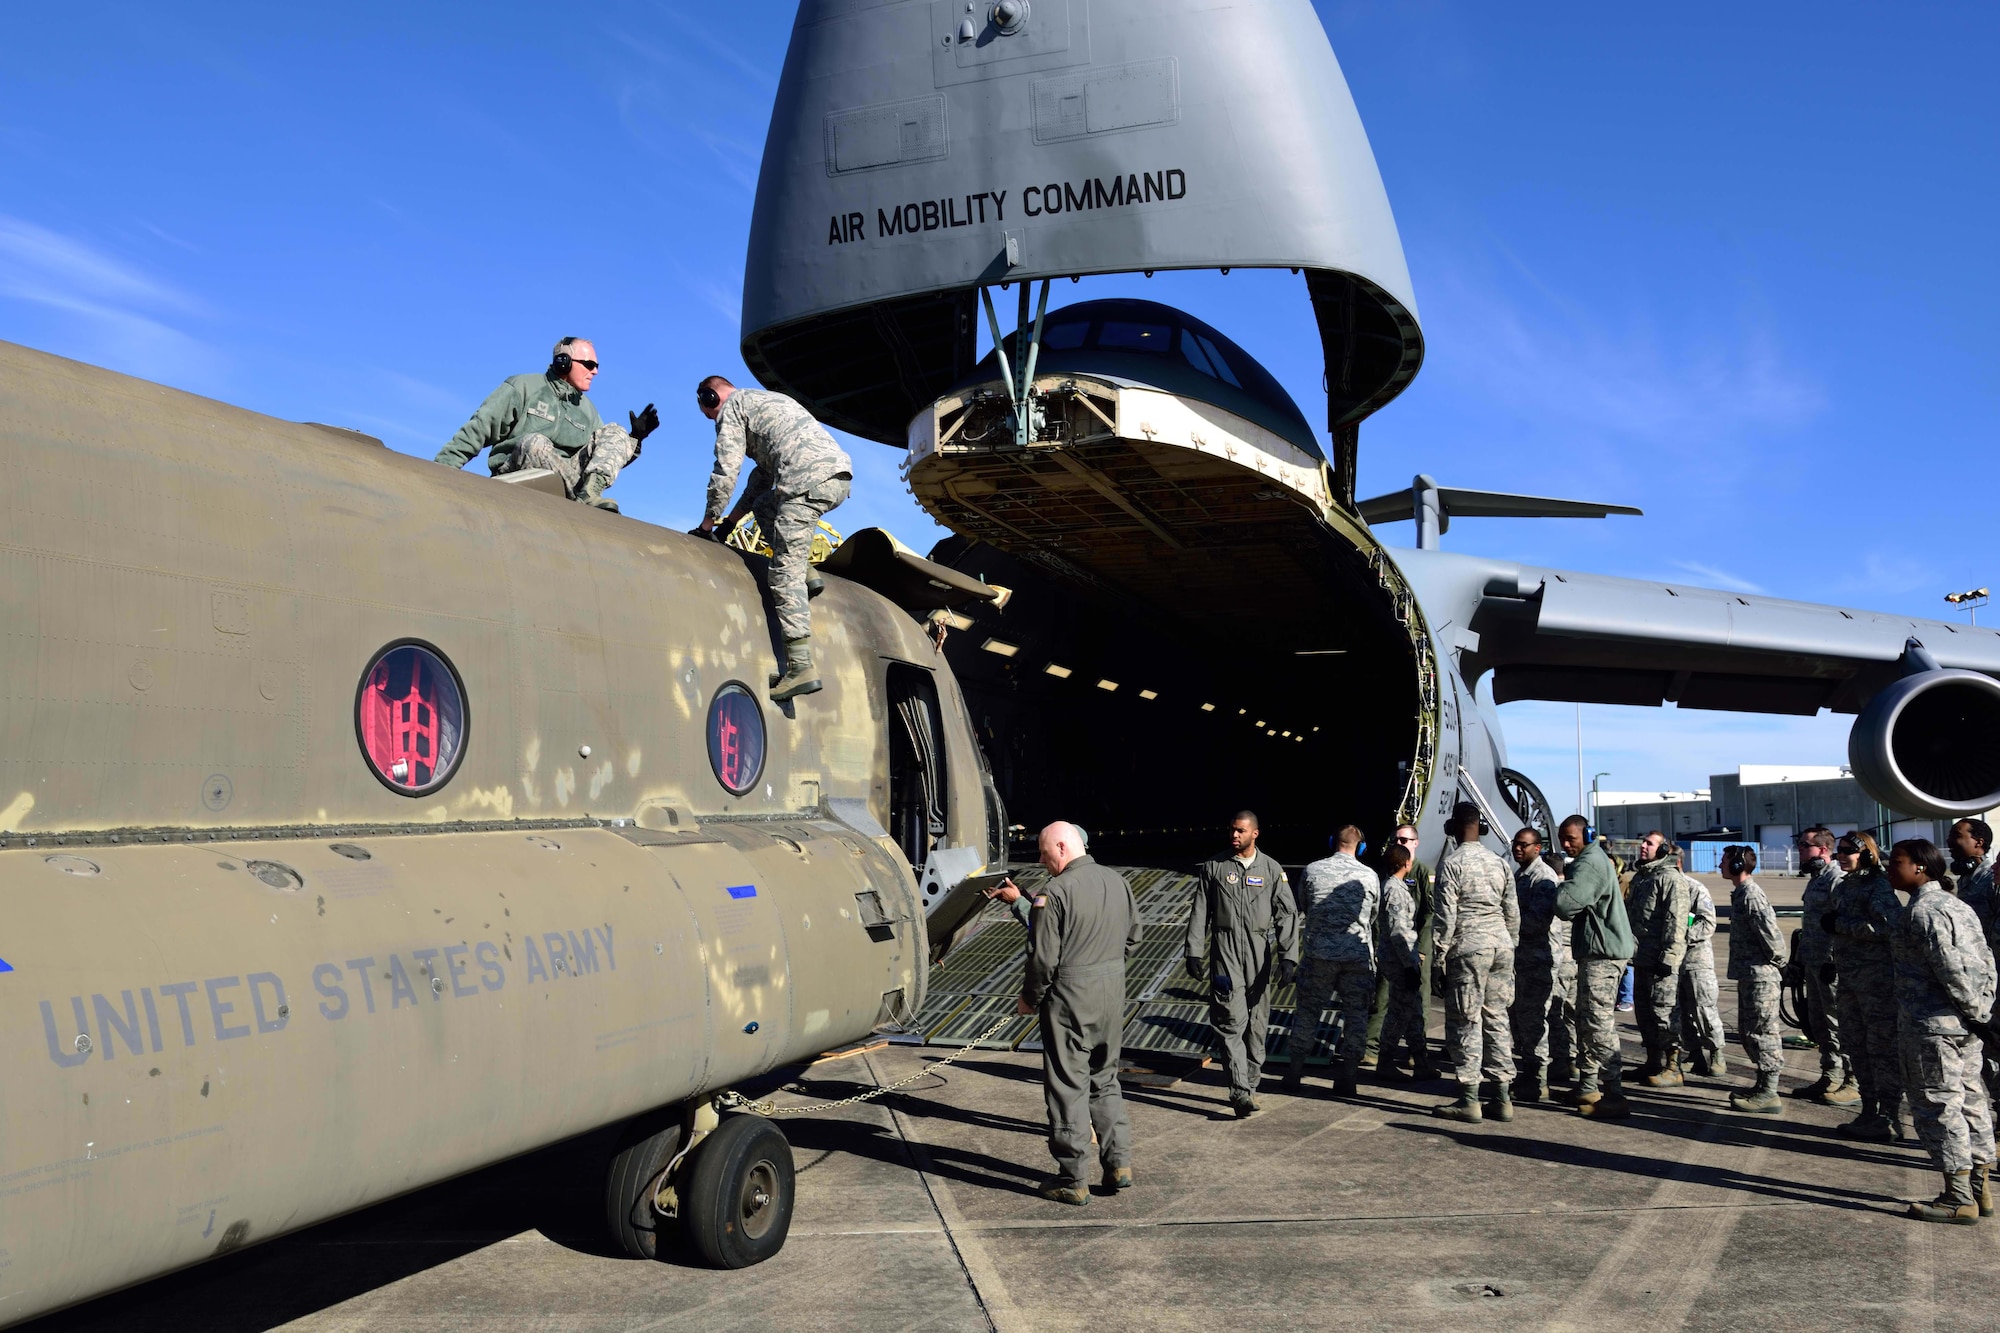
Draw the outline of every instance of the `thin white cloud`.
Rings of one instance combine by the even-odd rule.
[[[16,217],[0,214],[0,301],[19,301],[72,317],[76,334],[64,353],[133,373],[158,378],[174,378],[211,357],[203,344],[170,321],[205,313],[195,298],[88,243]]]
[[[1889,596],[1934,590],[1940,598],[1951,589],[1944,586],[1944,577],[1934,563],[1902,552],[1869,551],[1863,556],[1859,571],[1837,585],[1843,590],[1865,595]]]
[[[1708,786],[1712,774],[1732,773],[1743,763],[1838,765],[1847,762],[1847,740],[1854,718],[1827,712],[1814,717],[1728,713],[1670,707],[1583,706],[1583,787],[1595,771],[1609,772],[1600,785],[1615,790],[1691,790]],[[1578,785],[1574,704],[1525,701],[1499,707],[1511,765],[1536,781],[1561,814],[1575,806]]]
[[[1697,562],[1676,560],[1671,563],[1675,568],[1690,574],[1716,587],[1737,592],[1762,594],[1767,590],[1758,584],[1713,566]]]
[[[675,265],[676,280],[704,306],[714,313],[732,332],[741,326],[741,278],[738,274],[732,283],[704,273],[693,272],[682,266]]]
[[[0,295],[85,313],[134,308],[197,314],[200,310],[194,299],[85,243],[15,217],[0,214]]]
[[[468,416],[477,404],[468,402],[463,394],[453,392],[398,371],[383,370],[378,372],[387,382],[395,387],[408,401],[417,406],[445,413],[463,413]]]
[[[1697,451],[1750,430],[1789,429],[1809,421],[1825,407],[1826,394],[1818,383],[1786,361],[1771,334],[1761,327],[1715,324],[1698,345],[1664,345],[1642,313],[1623,330],[1606,326],[1570,297],[1552,289],[1516,260],[1525,290],[1519,298],[1502,292],[1497,284],[1446,271],[1426,306],[1431,337],[1451,352],[1439,358],[1440,371],[1469,382],[1472,389],[1537,420]]]

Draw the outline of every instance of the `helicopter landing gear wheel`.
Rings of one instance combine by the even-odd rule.
[[[607,1174],[605,1197],[607,1230],[620,1251],[634,1258],[657,1259],[678,1240],[679,1224],[672,1217],[662,1217],[654,1205],[661,1178],[685,1139],[683,1107],[671,1106],[635,1118],[620,1129],[618,1143]]]
[[[726,1117],[718,1128],[698,1145],[680,1191],[680,1217],[688,1240],[706,1263],[722,1268],[743,1268],[762,1262],[780,1251],[788,1234],[795,1197],[794,1166],[788,1142],[772,1122],[753,1114]]]

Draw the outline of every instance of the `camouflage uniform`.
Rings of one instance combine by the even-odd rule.
[[[1419,949],[1415,899],[1404,879],[1393,877],[1383,883],[1379,910],[1380,972],[1388,988],[1388,1004],[1380,1032],[1381,1050],[1386,1052],[1385,1064],[1394,1062],[1399,1041],[1407,1041],[1416,1062],[1421,1065],[1428,1057],[1425,1049],[1426,1023],[1421,985],[1422,958]]]
[[[1960,871],[1955,864],[1953,872],[1957,880],[1956,895],[1973,910],[1984,931],[1990,934],[1994,918],[1995,851],[1989,849],[1979,861]]]
[[[1232,856],[1204,863],[1198,870],[1184,951],[1188,961],[1197,962],[1207,956],[1210,985],[1210,1022],[1224,1063],[1233,1104],[1247,1102],[1256,1089],[1265,1058],[1269,1019],[1271,977],[1277,957],[1298,958],[1298,910],[1286,873],[1271,856],[1260,851],[1246,861]]]
[[[1450,849],[1441,863],[1437,881],[1437,921],[1434,939],[1435,956],[1445,960],[1447,1016],[1445,1073],[1462,1084],[1478,1084],[1482,1077],[1508,1085],[1515,1075],[1508,1010],[1514,998],[1514,951],[1521,931],[1514,879],[1496,855],[1475,841]]]
[[[1515,951],[1516,995],[1510,1014],[1515,1056],[1523,1068],[1542,1073],[1553,1066],[1574,1068],[1576,1047],[1574,998],[1576,966],[1570,950],[1570,925],[1553,914],[1561,880],[1545,860],[1538,856],[1514,873],[1521,926],[1520,941]]]
[[[558,473],[571,497],[577,495],[584,477],[595,474],[604,478],[598,492],[608,487],[638,448],[624,427],[603,422],[585,393],[559,377],[543,373],[510,377],[496,389],[435,457],[434,462],[460,469],[483,449],[490,449],[488,461],[492,476],[528,469],[545,469]]]
[[[1902,910],[1882,870],[1862,868],[1842,877],[1831,894],[1833,925],[1831,952],[1840,979],[1839,1000],[1843,1047],[1854,1068],[1865,1101],[1879,1106],[1881,1114],[1894,1122],[1898,1115],[1902,1093],[1901,1064],[1896,1035],[1896,1007],[1893,963],[1889,951],[1889,935]]]
[[[1713,939],[1717,926],[1717,913],[1708,887],[1699,880],[1689,876],[1691,903],[1687,949],[1679,971],[1680,1028],[1684,1050],[1703,1054],[1717,1074],[1726,1065],[1724,1024],[1719,1009],[1719,989],[1715,969]]]
[[[1957,878],[1956,892],[1960,899],[1972,908],[1982,927],[1989,949],[1994,947],[1996,915],[1994,909],[1995,850],[1988,850],[1980,860],[1961,871],[1954,864],[1954,874]],[[1984,1051],[1982,1057],[1984,1079],[1990,1100],[2000,1093],[2000,1051]]]
[[[1786,952],[1775,914],[1761,886],[1751,879],[1732,888],[1732,933],[1728,974],[1738,987],[1738,1034],[1753,1065],[1760,1073],[1771,1074],[1783,1070],[1783,1055],[1779,1011],[1782,962]]]
[[[1935,885],[1920,887],[1889,931],[1897,1003],[1900,1062],[1918,1134],[1943,1173],[1964,1172],[1996,1161],[1991,1103],[1980,1075],[1981,1042],[1966,1029],[1965,1016],[1984,1025],[1990,1018],[1995,996],[1995,962],[1974,909]]]
[[[1049,1148],[1066,1185],[1084,1186],[1088,1154],[1094,1135],[1098,1156],[1106,1170],[1130,1164],[1130,1127],[1117,1076],[1121,1054],[1126,960],[1140,944],[1143,929],[1129,882],[1086,855],[1077,857],[1033,895],[1031,937],[1022,998],[1038,1012],[1043,1049],[1045,1102],[1050,1124]]]
[[[1420,863],[1412,864],[1405,886],[1412,899],[1417,936],[1416,951],[1419,978],[1415,1002],[1419,1021],[1408,1037],[1412,1056],[1420,1062],[1428,1061],[1427,1026],[1434,919],[1434,893],[1430,868]],[[1379,1055],[1380,1037],[1391,1000],[1392,975],[1381,971],[1369,1019],[1367,1048],[1368,1058]]]
[[[773,553],[769,577],[770,590],[781,634],[789,642],[810,636],[810,615],[806,583],[812,537],[819,519],[849,497],[852,475],[851,460],[822,425],[794,400],[780,393],[736,388],[724,402],[716,418],[715,461],[708,488],[706,520],[717,520],[727,514],[745,456],[757,466],[745,486],[745,496]]]
[[[1581,1050],[1579,1060],[1580,1091],[1601,1088],[1606,1100],[1622,1100],[1622,1064],[1617,1033],[1615,1006],[1619,984],[1634,947],[1615,868],[1603,847],[1593,843],[1570,862],[1555,908],[1557,915],[1572,924],[1572,950],[1578,965],[1576,999]]]
[[[1319,1020],[1330,999],[1338,995],[1342,1030],[1336,1055],[1341,1062],[1358,1061],[1364,1050],[1367,1017],[1375,986],[1374,939],[1380,896],[1378,875],[1345,851],[1312,863],[1305,869],[1300,896],[1304,912],[1303,949],[1289,1058],[1292,1078],[1300,1076],[1309,1049],[1315,1044]]]
[[[1843,1055],[1839,1009],[1840,981],[1833,962],[1830,937],[1821,921],[1832,908],[1832,894],[1843,873],[1830,858],[1813,873],[1803,893],[1801,926],[1794,939],[1804,972],[1807,1015],[1802,1016],[1814,1028],[1813,1036],[1819,1047],[1821,1069],[1831,1085],[1841,1082],[1849,1065]]]
[[[1676,1048],[1675,1011],[1678,998],[1680,965],[1686,953],[1687,921],[1691,904],[1691,886],[1671,853],[1640,864],[1632,878],[1626,906],[1636,945],[1634,960],[1638,1023],[1651,1063],[1657,1069]]]

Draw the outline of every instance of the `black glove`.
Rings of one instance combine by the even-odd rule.
[[[659,417],[654,405],[650,403],[636,413],[628,412],[628,417],[630,422],[629,433],[636,442],[641,442],[659,426]]]
[[[1188,956],[1185,960],[1185,969],[1188,976],[1192,979],[1198,981],[1206,981],[1208,977],[1207,967],[1204,959],[1197,956]]]
[[[1296,982],[1299,971],[1299,963],[1289,958],[1284,958],[1279,961],[1279,976],[1281,984],[1290,985]]]
[[[1414,992],[1420,988],[1422,979],[1419,969],[1413,965],[1404,969],[1403,976],[1403,985],[1405,989]]]
[[[1834,962],[1828,961],[1820,965],[1819,972],[1819,978],[1823,984],[1833,984],[1836,980],[1838,974]]]
[[[1661,961],[1654,964],[1651,970],[1651,974],[1655,979],[1664,980],[1676,975],[1677,967]]]
[[[1836,929],[1837,913],[1830,911],[1823,914],[1821,918],[1822,929],[1829,934],[1837,933]]]
[[[1229,974],[1217,971],[1213,973],[1211,980],[1212,991],[1218,997],[1227,997],[1233,993],[1233,982]]]
[[[721,537],[715,529],[702,527],[698,525],[688,530],[688,535],[704,540],[713,542],[720,541]]]

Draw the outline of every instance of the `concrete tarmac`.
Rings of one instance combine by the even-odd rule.
[[[1852,1113],[1789,1099],[1781,1118],[1731,1114],[1726,1091],[1748,1082],[1734,1046],[1731,1076],[1658,1092],[1630,1085],[1636,1114],[1626,1123],[1592,1124],[1555,1105],[1521,1106],[1513,1124],[1459,1125],[1430,1117],[1446,1086],[1364,1081],[1357,1100],[1335,1101],[1322,1077],[1291,1098],[1269,1077],[1262,1116],[1236,1122],[1215,1069],[1165,1089],[1127,1089],[1135,1131],[1135,1189],[1072,1209],[1031,1193],[1049,1168],[1037,1055],[979,1053],[882,1101],[782,1121],[799,1167],[797,1212],[786,1249],[766,1265],[731,1273],[612,1256],[598,1236],[599,1144],[585,1141],[544,1152],[58,1315],[35,1328],[200,1330],[521,1329],[1200,1329],[1257,1324],[1396,1329],[1490,1327],[1701,1329],[1990,1327],[2000,1302],[2000,1218],[1969,1228],[1924,1225],[1898,1216],[1903,1200],[1934,1195],[1939,1183],[1918,1145],[1852,1146],[1831,1131]],[[781,1103],[837,1098],[936,1064],[937,1048],[894,1047],[815,1068],[780,1094]],[[1817,1076],[1816,1052],[1788,1051],[1787,1090]],[[1764,880],[1775,901],[1796,903],[1799,880]],[[1734,1033],[1734,988],[1724,981],[1723,1013]],[[1640,1058],[1627,1014],[1627,1060]]]

